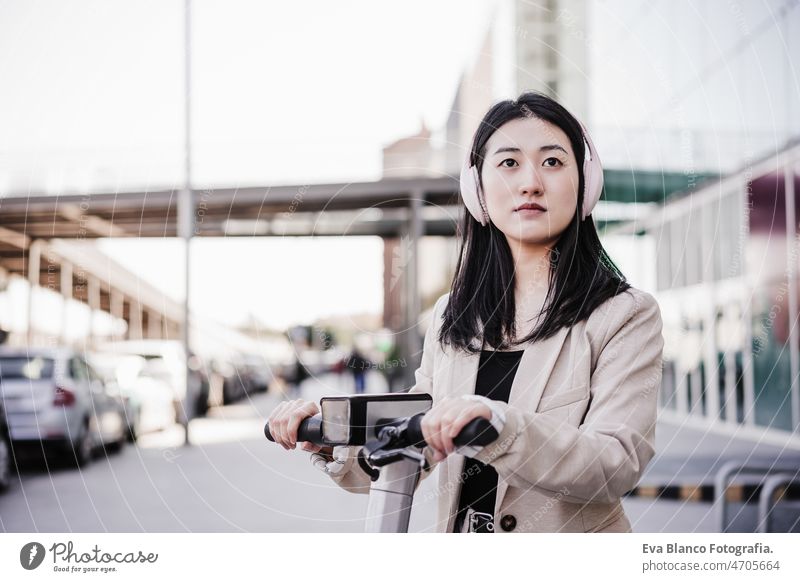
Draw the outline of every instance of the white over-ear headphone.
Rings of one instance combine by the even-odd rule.
[[[581,218],[584,219],[590,214],[600,197],[603,185],[603,169],[598,155],[587,130],[582,122],[578,120],[586,148],[585,149],[583,166],[584,184],[584,197]],[[460,190],[463,201],[470,214],[484,226],[490,221],[484,195],[480,187],[480,182],[477,167],[470,164],[470,155],[468,154],[461,171],[460,178]]]

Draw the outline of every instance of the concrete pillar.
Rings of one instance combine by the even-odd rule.
[[[161,315],[158,313],[153,311],[149,311],[148,316],[147,337],[150,339],[162,339],[162,335],[161,331],[162,321]]]
[[[166,327],[167,331],[167,335],[164,339],[178,339],[181,337],[182,329],[182,324],[178,322],[173,321],[168,323]]]
[[[403,239],[397,237],[383,238],[384,251],[383,298],[384,307],[383,326],[395,331],[403,330],[404,316],[403,308],[405,291],[403,265],[403,249],[401,243]]]
[[[422,208],[424,192],[420,191],[413,191],[410,198],[409,217],[405,241],[401,243],[404,255],[405,289],[404,314],[404,325],[405,355],[408,365],[402,369],[406,387],[412,387],[415,381],[414,372],[418,367],[421,360],[422,338],[417,324],[421,308],[418,281],[419,265],[418,261],[419,255],[418,251],[419,241],[423,234]]]
[[[28,297],[27,326],[27,339],[28,345],[32,345],[34,341],[33,314],[33,298],[39,285],[41,258],[42,250],[44,242],[37,239],[32,242],[28,248],[27,273],[27,279],[29,284]]]
[[[61,275],[60,288],[62,299],[62,306],[61,337],[62,344],[66,345],[68,342],[68,321],[67,317],[69,304],[72,298],[73,284],[73,264],[65,261],[61,263]]]
[[[97,342],[95,321],[97,312],[101,309],[100,281],[94,276],[90,275],[87,282],[88,288],[88,303],[90,311],[89,316],[89,344],[92,348],[96,347]]]
[[[109,291],[110,312],[113,318],[117,320],[124,320],[124,297],[121,292],[112,287]],[[124,339],[124,332],[116,335],[114,339],[119,340]]]
[[[130,316],[129,339],[143,339],[143,319],[141,303],[135,300],[130,302]]]

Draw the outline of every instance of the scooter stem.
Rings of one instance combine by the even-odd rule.
[[[421,469],[419,461],[408,458],[403,458],[380,468],[380,474],[377,480],[371,483],[365,527],[365,533],[407,533],[414,494],[419,478],[419,473]]]

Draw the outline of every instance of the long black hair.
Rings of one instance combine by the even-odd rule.
[[[504,233],[491,222],[484,227],[468,212],[464,212],[459,257],[438,339],[443,344],[474,353],[480,350],[472,345],[473,340],[481,339],[498,349],[505,350],[511,346],[548,338],[562,328],[587,318],[593,310],[609,298],[627,290],[630,285],[602,246],[591,215],[582,220],[584,143],[580,124],[564,107],[546,95],[536,92],[524,92],[515,100],[504,100],[493,105],[485,115],[475,133],[470,153],[471,163],[477,166],[479,177],[482,170],[487,142],[493,133],[505,123],[518,118],[538,118],[559,127],[568,137],[576,159],[579,175],[578,201],[574,218],[556,242],[549,258],[548,290],[537,327],[526,337],[514,342],[508,338],[516,338],[515,311],[515,281],[513,256]]]

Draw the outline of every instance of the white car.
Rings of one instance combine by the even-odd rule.
[[[173,425],[176,419],[176,410],[174,404],[174,391],[170,383],[170,377],[166,375],[159,360],[147,360],[143,357],[136,355],[105,353],[95,353],[90,356],[90,361],[99,372],[118,387],[125,406],[129,438],[134,441],[140,435],[165,429]]]
[[[105,445],[118,450],[125,444],[127,436],[123,405],[120,397],[105,384],[79,352],[66,348],[5,348],[0,348],[0,391],[5,407],[11,441],[16,449],[30,445],[35,449],[58,450],[66,461],[82,466],[90,461],[95,448]]]
[[[187,394],[187,371],[183,345],[179,340],[146,340],[130,340],[111,342],[98,346],[98,349],[106,353],[138,355],[152,363],[149,372],[151,376],[155,376],[170,384],[173,391],[176,415],[182,416],[187,409],[193,416],[202,386],[196,381],[191,382],[189,388],[191,393]]]

